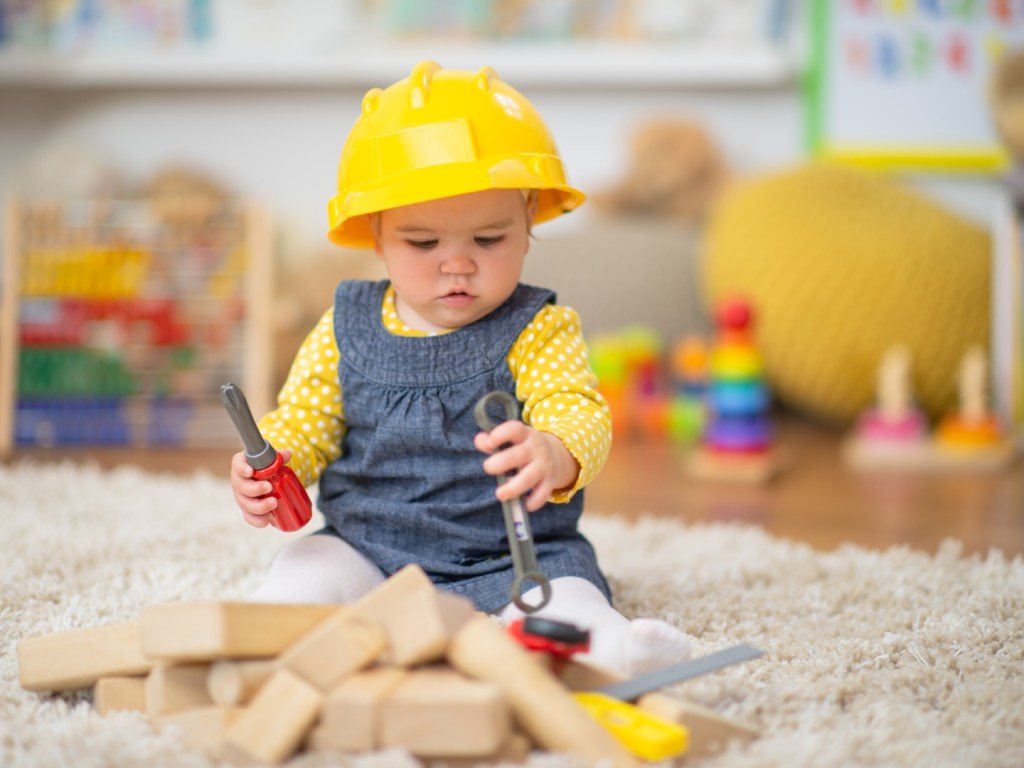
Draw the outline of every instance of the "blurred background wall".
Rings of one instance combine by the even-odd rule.
[[[726,0],[719,2],[504,2],[492,1],[422,3],[349,0],[243,0],[29,3],[6,0],[6,42],[0,64],[0,191],[7,197],[19,188],[53,185],[58,192],[80,182],[72,174],[85,174],[88,151],[117,170],[128,183],[142,181],[166,165],[179,163],[204,168],[241,194],[267,200],[291,228],[290,235],[322,243],[325,205],[335,185],[335,163],[366,88],[385,86],[407,75],[419,58],[432,58],[449,68],[491,66],[535,103],[554,131],[573,181],[589,191],[611,182],[624,172],[629,134],[636,119],[653,114],[685,114],[702,121],[737,167],[758,171],[789,163],[802,156],[800,95],[797,86],[800,25],[797,3]],[[45,16],[49,29],[33,30],[28,5],[62,10]]]
[[[695,276],[702,223],[713,210],[718,182],[749,181],[799,167],[846,127],[896,140],[898,153],[914,152],[921,137],[894,129],[965,127],[981,135],[982,159],[947,146],[912,161],[899,177],[984,229],[990,227],[993,205],[1003,192],[999,150],[988,116],[985,77],[1008,44],[1024,42],[1024,6],[1011,3],[865,0],[184,0],[0,0],[0,198],[65,199],[144,196],[169,168],[209,178],[227,195],[264,202],[273,216],[274,310],[282,317],[278,376],[313,315],[319,314],[338,275],[372,274],[377,265],[367,254],[341,254],[326,243],[326,202],[335,192],[337,158],[367,89],[399,81],[424,57],[450,68],[490,67],[534,102],[556,137],[572,182],[592,195],[593,204],[540,230],[526,279],[550,284],[583,314],[589,330],[613,331],[632,322],[650,325],[668,339],[698,328],[706,318]],[[655,180],[665,169],[679,172],[667,182],[685,185],[660,195]],[[651,124],[670,131],[642,133]]]

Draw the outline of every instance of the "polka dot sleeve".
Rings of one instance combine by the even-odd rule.
[[[596,390],[596,378],[589,367],[587,350],[577,313],[571,308],[552,305],[546,305],[517,339],[508,357],[510,369],[517,382],[516,393],[523,405],[523,419],[536,429],[553,434],[561,440],[580,465],[580,473],[575,486],[553,495],[552,502],[565,502],[594,479],[605,463],[611,446],[611,425],[608,405]]]
[[[278,407],[260,419],[259,426],[266,439],[278,450],[286,448],[292,451],[290,465],[305,486],[315,483],[328,464],[340,457],[342,440],[345,431],[338,371],[338,349],[334,333],[333,307],[325,313],[299,349],[285,383],[278,396]]]

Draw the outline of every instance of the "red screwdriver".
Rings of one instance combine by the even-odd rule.
[[[283,531],[294,531],[300,529],[312,518],[312,506],[309,496],[292,469],[284,464],[280,455],[260,433],[243,393],[234,383],[228,383],[221,386],[221,399],[244,445],[244,454],[247,462],[253,469],[253,479],[268,480],[272,486],[272,491],[262,497],[272,496],[278,499],[278,507],[271,513],[273,525]]]

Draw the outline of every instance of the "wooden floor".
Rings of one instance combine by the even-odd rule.
[[[839,447],[841,433],[790,419],[780,425],[780,444],[789,456],[788,468],[769,484],[758,486],[695,480],[684,474],[681,453],[664,443],[618,441],[605,469],[591,487],[588,508],[624,514],[669,516],[688,521],[735,521],[758,524],[775,535],[800,540],[822,549],[831,549],[848,542],[875,548],[906,545],[933,552],[945,537],[955,537],[964,543],[965,552],[986,552],[993,546],[1010,555],[1024,554],[1024,464],[1019,462],[999,472],[853,472],[841,461]]]
[[[735,521],[760,525],[775,535],[799,540],[827,550],[848,542],[878,548],[903,544],[933,552],[945,537],[961,539],[966,553],[985,552],[993,546],[1010,555],[1024,555],[1024,462],[998,472],[894,473],[854,473],[839,460],[839,433],[790,419],[781,423],[780,441],[790,457],[789,469],[765,487],[692,480],[683,472],[680,451],[669,443],[617,439],[605,469],[588,490],[587,508],[589,514],[616,514],[634,518],[650,514],[688,521]],[[231,450],[175,451],[73,450],[54,451],[36,449],[17,452],[8,462],[27,455],[42,460],[65,458],[96,461],[105,467],[127,462],[156,470],[185,473],[201,468],[226,476]]]

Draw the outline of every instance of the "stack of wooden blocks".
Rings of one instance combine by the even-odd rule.
[[[25,639],[18,646],[21,685],[29,691],[50,692],[94,687],[94,703],[101,715],[118,710],[144,711],[157,728],[179,727],[188,743],[215,758],[242,763],[280,763],[302,748],[354,753],[399,747],[427,761],[520,761],[534,748],[573,754],[589,761],[608,760],[615,766],[634,766],[637,759],[575,702],[571,692],[608,684],[617,678],[611,672],[573,660],[557,660],[524,649],[492,619],[476,612],[469,600],[436,590],[419,566],[406,567],[352,605],[277,605],[235,602],[166,603],[145,608],[138,621]],[[689,728],[691,754],[705,754],[722,748],[729,739],[752,739],[755,729],[664,694],[648,693],[638,706]]]

